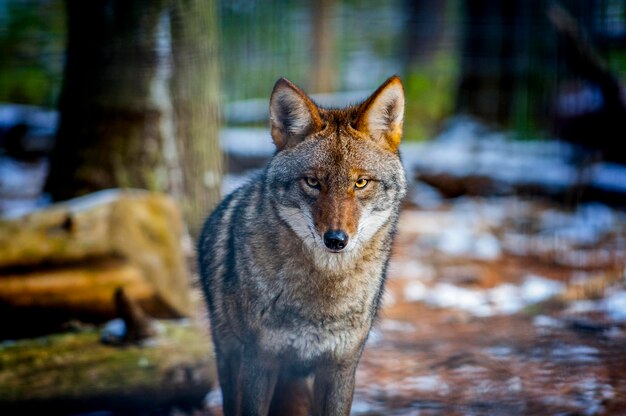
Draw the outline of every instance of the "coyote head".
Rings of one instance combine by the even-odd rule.
[[[342,109],[327,109],[317,106],[307,95],[291,82],[281,77],[275,85],[270,100],[271,132],[277,151],[268,169],[267,191],[279,216],[303,242],[318,263],[329,265],[338,264],[358,257],[361,250],[374,238],[388,238],[394,226],[400,201],[406,193],[406,180],[398,152],[402,132],[404,105],[404,93],[400,79],[394,76],[388,79],[363,103]],[[377,233],[383,228],[391,230],[386,233]]]

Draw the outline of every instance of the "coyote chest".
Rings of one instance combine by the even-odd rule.
[[[295,327],[269,328],[265,329],[259,339],[261,347],[267,352],[280,355],[292,353],[301,361],[313,361],[325,356],[341,358],[354,353],[362,343],[367,332],[360,328],[356,329],[330,324],[302,324]]]
[[[370,328],[381,282],[375,277],[376,265],[372,265],[372,269],[358,276],[353,275],[345,278],[364,282],[354,287],[325,292],[325,296],[314,298],[310,293],[315,291],[315,283],[307,282],[310,286],[298,293],[298,287],[293,291],[284,290],[278,297],[271,299],[259,331],[259,345],[268,352],[276,354],[291,353],[302,360],[307,361],[328,355],[339,358],[354,353],[364,341]]]

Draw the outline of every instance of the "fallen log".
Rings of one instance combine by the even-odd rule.
[[[24,329],[25,334],[37,332],[34,327],[70,319],[79,319],[98,323],[115,317],[114,293],[119,286],[151,316],[162,318],[177,318],[190,315],[189,282],[181,245],[183,226],[181,215],[175,203],[165,195],[143,191],[110,190],[97,193],[63,203],[11,220],[0,220],[0,313],[11,313],[13,327]],[[0,339],[24,335],[9,331],[4,324],[0,334]]]
[[[62,414],[97,411],[110,411],[134,414],[151,409],[176,407],[187,408],[198,406],[216,381],[216,371],[211,343],[207,335],[188,321],[180,322],[162,321],[162,332],[141,345],[117,347],[101,343],[99,331],[93,330],[53,335],[40,338],[0,343],[0,414]]]
[[[140,269],[126,262],[112,260],[92,263],[87,265],[48,269],[38,272],[26,273],[4,274],[0,279],[0,304],[9,305],[19,308],[63,309],[70,310],[75,314],[91,314],[112,316],[116,313],[112,295],[117,287],[123,287],[134,299],[143,304],[148,304],[155,298],[155,288],[147,281],[143,277]]]

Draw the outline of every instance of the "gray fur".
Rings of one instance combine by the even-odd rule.
[[[226,415],[268,414],[281,391],[274,391],[275,386],[307,376],[314,378],[313,409],[319,415],[349,415],[354,386],[354,372],[378,308],[401,200],[406,192],[405,176],[398,154],[388,150],[362,132],[355,130],[353,120],[369,110],[356,106],[341,110],[319,109],[320,124],[313,132],[278,151],[262,173],[227,197],[206,222],[198,244],[201,278],[209,309]],[[346,248],[339,252],[331,252],[323,245],[322,234],[327,224],[320,224],[317,202],[320,193],[342,195],[345,190],[354,199],[354,219],[359,219]],[[370,179],[366,189],[351,191],[354,181],[364,174]],[[319,190],[308,188],[302,178],[313,174],[321,183]],[[304,106],[297,103],[297,99],[308,100],[301,91],[297,90],[295,115],[301,120]],[[283,101],[290,93],[286,88],[297,88],[290,83],[279,92]]]

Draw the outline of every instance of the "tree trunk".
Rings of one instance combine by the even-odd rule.
[[[589,101],[584,98],[585,94],[579,94],[574,105],[569,104],[569,111],[557,111],[555,122],[555,131],[560,138],[576,143],[592,154],[591,158],[598,157],[626,165],[626,154],[623,150],[624,144],[623,124],[626,117],[626,100],[622,94],[623,88],[618,76],[611,71],[585,33],[582,25],[573,15],[561,6],[554,4],[549,10],[548,16],[558,32],[563,45],[564,60],[571,71],[585,81],[588,88],[597,88],[601,105],[596,108],[589,108]]]
[[[445,31],[444,32],[446,14],[446,10],[449,6],[449,0],[404,0],[403,5],[405,14],[404,31],[404,47],[402,55],[406,72],[410,71],[413,65],[426,63],[430,62],[442,46],[441,44]]]
[[[553,77],[556,69],[555,52],[556,42],[545,17],[547,0],[513,0],[504,2],[493,0],[470,0],[464,3],[462,27],[461,60],[461,71],[457,96],[457,112],[474,115],[489,123],[524,129],[534,126],[548,126],[550,103],[554,92]]]
[[[171,29],[173,48],[173,71],[171,83],[171,94],[175,117],[177,148],[183,175],[183,194],[182,205],[190,232],[195,238],[198,234],[204,218],[219,200],[221,195],[220,188],[224,163],[219,144],[219,79],[217,25],[216,8],[213,0],[182,0],[174,3],[171,18]]]
[[[331,92],[336,89],[338,68],[335,66],[334,33],[333,9],[335,5],[335,0],[322,0],[318,2],[311,2],[311,10],[313,31],[312,58],[312,75],[311,90],[317,93]]]
[[[156,190],[168,189],[164,168],[162,140],[158,127],[162,114],[151,98],[151,89],[157,68],[156,32],[165,1],[129,0],[67,0],[68,26],[68,43],[64,82],[59,105],[61,114],[60,124],[46,188],[54,200],[63,200],[97,190],[114,187],[135,187]]]
[[[195,235],[208,210],[219,200],[222,171],[222,158],[218,141],[218,89],[217,23],[214,1],[186,0],[171,3],[165,0],[68,0],[68,44],[64,83],[60,101],[61,119],[46,188],[54,200],[63,200],[105,188],[126,187],[165,191],[181,201],[190,230]]]

